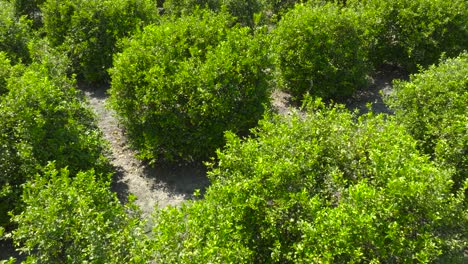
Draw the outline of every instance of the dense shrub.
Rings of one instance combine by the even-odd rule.
[[[44,29],[53,46],[60,46],[71,57],[74,72],[87,81],[91,82],[108,81],[107,69],[112,66],[112,55],[117,51],[116,46],[118,39],[129,35],[138,28],[157,20],[158,12],[155,1],[151,0],[107,0],[103,1],[89,0],[69,0],[63,1],[47,0],[42,6]]]
[[[7,92],[6,82],[8,77],[10,76],[11,67],[12,67],[10,60],[7,57],[6,53],[2,52],[0,52],[0,97],[5,93]]]
[[[295,7],[295,5],[322,5],[328,2],[337,4],[339,6],[346,6],[346,0],[260,0],[262,4],[264,15],[271,18],[271,22],[274,22],[279,19],[286,13]]]
[[[412,76],[410,82],[400,81],[394,83],[394,91],[387,101],[395,112],[398,119],[418,141],[422,150],[444,164],[453,167],[456,171],[454,178],[457,187],[461,186],[463,181],[468,178],[468,53],[463,53],[458,58],[442,60],[439,66],[432,66],[428,69]]]
[[[23,16],[27,16],[33,23],[33,28],[37,29],[41,27],[42,25],[42,17],[40,9],[40,6],[47,0],[10,0],[10,2],[12,2],[15,7],[15,12],[17,17]]]
[[[449,56],[455,56],[468,47],[468,23],[467,1],[461,0],[448,1],[444,0],[395,0],[391,1],[371,0],[349,0],[348,5],[356,8],[362,15],[362,23],[367,25],[369,38],[374,40],[371,56],[375,64],[388,63],[398,64],[410,71],[415,71],[417,65],[427,66],[437,62],[443,51]]]
[[[67,169],[58,170],[50,163],[45,170],[25,185],[22,198],[26,206],[22,213],[12,218],[19,227],[12,234],[17,247],[28,256],[26,263],[129,263],[133,261],[138,262],[140,251],[136,249],[142,241],[141,223],[134,207],[125,207],[120,204],[115,194],[110,191],[109,183],[104,181],[92,170],[71,175]]]
[[[227,134],[227,147],[218,153],[219,161],[209,174],[212,184],[207,191],[203,200],[182,207],[159,212],[155,215],[152,246],[154,260],[163,263],[380,263],[431,262],[442,254],[449,263],[457,263],[463,255],[463,247],[466,243],[467,212],[461,209],[462,201],[451,195],[450,173],[432,164],[427,157],[419,154],[414,140],[390,117],[368,115],[359,118],[340,107],[327,109],[317,102],[318,108],[310,108],[306,114],[295,113],[291,116],[272,116],[261,122],[253,137],[243,140],[231,133]]]
[[[15,9],[13,4],[5,0],[0,0],[0,52],[6,52],[10,58],[15,62],[21,60],[25,62],[28,61],[29,56],[28,51],[27,44],[32,37],[30,27],[27,21],[24,17],[19,18],[15,16]]]
[[[305,93],[309,93],[326,98],[344,97],[353,93],[356,88],[365,85],[368,68],[366,50],[363,46],[364,42],[360,36],[361,32],[358,24],[359,20],[355,13],[347,9],[343,9],[333,4],[324,5],[299,5],[284,16],[273,33],[274,37],[272,48],[275,55],[279,85],[290,92],[297,99],[301,99]]]
[[[114,67],[111,71],[112,80],[110,92],[111,105],[117,112],[126,128],[134,147],[140,151],[140,157],[154,161],[161,158],[166,159],[201,160],[213,155],[215,149],[222,146],[224,141],[223,136],[224,131],[231,130],[236,133],[245,133],[257,123],[269,101],[269,91],[265,69],[268,65],[266,36],[252,36],[248,28],[230,27],[230,19],[225,15],[206,11],[189,16],[184,16],[174,21],[170,20],[146,27],[143,32],[137,34],[127,41],[123,52],[115,56]]]
[[[71,173],[92,168],[99,172],[108,171],[107,161],[104,157],[105,146],[100,132],[95,125],[94,116],[91,112],[78,97],[78,93],[73,87],[73,82],[63,77],[57,76],[53,77],[49,74],[55,68],[50,68],[45,64],[35,63],[27,67],[19,65],[12,69],[12,73],[7,80],[7,87],[8,93],[1,97],[0,110],[0,175],[1,214],[0,219],[1,225],[6,224],[7,212],[20,204],[21,185],[36,173],[39,168],[54,160],[59,168],[68,167]]]
[[[295,4],[299,4],[308,1],[300,0],[263,0],[264,4],[264,8],[265,8],[267,12],[271,12],[273,16],[276,15],[276,16],[280,16],[285,13],[289,10],[293,8]]]
[[[164,3],[164,9],[167,14],[184,15],[190,15],[195,11],[200,8],[206,8],[216,12],[226,11],[236,18],[236,21],[240,23],[245,26],[254,26],[254,16],[262,10],[262,4],[261,0],[246,0],[242,1],[232,0],[166,0]]]

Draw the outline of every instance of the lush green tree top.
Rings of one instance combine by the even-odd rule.
[[[125,207],[120,204],[115,193],[110,191],[109,181],[102,181],[103,176],[98,175],[92,170],[71,175],[67,168],[57,170],[52,162],[39,174],[25,184],[24,191],[22,198],[26,208],[21,214],[14,216],[13,220],[18,226],[13,235],[16,246],[28,256],[25,263],[82,263],[86,262],[99,263],[128,263],[132,262],[141,263],[140,255],[144,252],[137,251],[138,245],[144,241],[142,235],[142,228],[137,209],[131,206]]]
[[[247,133],[248,129],[256,125],[269,101],[268,74],[265,69],[270,65],[267,54],[268,38],[262,34],[253,35],[249,28],[236,26],[232,27],[232,18],[224,13],[218,14],[208,11],[200,11],[195,14],[174,19],[170,18],[163,20],[159,25],[151,25],[125,42],[123,52],[116,55],[114,59],[114,68],[110,70],[112,79],[110,92],[111,105],[119,115],[129,134],[132,143],[139,151],[142,158],[155,161],[160,159],[177,160],[202,160],[214,155],[215,149],[221,147],[224,142],[223,134],[227,129],[237,133]]]
[[[68,0],[63,1],[47,0],[41,7],[44,24],[44,31],[53,46],[60,46],[62,51],[71,58],[73,71],[81,78],[89,82],[108,82],[107,70],[112,66],[112,55],[118,51],[117,41],[123,37],[128,36],[136,30],[150,23],[157,21],[159,16],[155,1],[151,0]]]
[[[377,66],[382,63],[389,63],[402,66],[411,72],[416,72],[419,64],[426,67],[437,62],[443,52],[452,57],[457,55],[464,50],[468,49],[468,8],[468,3],[464,0],[393,0],[389,1],[373,0],[347,0],[348,6],[355,8],[361,15],[362,19],[361,23],[366,25],[369,40],[375,43],[369,47],[372,49],[371,58]]]
[[[15,15],[15,8],[13,4],[8,1],[4,0],[0,0],[0,52],[6,52],[10,58],[15,62],[23,60],[21,61],[27,62],[29,58],[27,44],[32,37],[30,26],[27,20],[23,17],[20,18]]]
[[[410,81],[398,81],[394,83],[394,93],[386,100],[395,112],[397,118],[418,141],[421,149],[441,163],[451,167],[457,172],[454,178],[457,187],[462,186],[464,180],[468,178],[468,56],[466,52],[455,58],[442,60],[438,66],[434,65],[412,76]]]
[[[295,113],[291,116],[269,115],[253,132],[254,136],[244,140],[228,132],[226,149],[218,152],[218,161],[209,174],[212,184],[202,200],[187,206],[157,212],[151,245],[156,261],[170,263],[214,262],[259,263],[282,262],[286,263],[355,262],[430,262],[442,256],[451,261],[459,261],[463,254],[464,237],[468,216],[462,208],[461,199],[452,197],[450,173],[432,164],[428,157],[420,154],[412,137],[390,117],[369,115],[358,118],[341,107],[327,109],[318,101],[305,113]]]
[[[61,71],[60,65],[44,63],[34,63],[28,66],[20,65],[15,66],[6,80],[6,87],[7,93],[0,97],[0,150],[0,176],[1,214],[0,221],[2,225],[7,223],[6,218],[7,212],[21,205],[20,196],[22,185],[30,178],[43,166],[54,159],[59,168],[68,167],[72,173],[93,168],[100,172],[107,172],[109,168],[108,161],[104,156],[106,149],[101,133],[95,123],[94,116],[74,88],[74,82],[63,75],[53,76],[53,74]]]
[[[364,31],[359,24],[359,18],[357,13],[348,9],[343,9],[336,5],[331,3],[323,5],[299,5],[284,15],[272,33],[273,37],[271,48],[274,55],[277,74],[277,81],[279,88],[287,90],[298,102],[307,93],[326,98],[342,98],[350,95],[357,89],[366,85],[366,77],[369,71],[366,43],[362,36]]]

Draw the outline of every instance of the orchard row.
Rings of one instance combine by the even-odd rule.
[[[254,0],[244,1],[66,0],[0,1],[0,222],[19,248],[26,252],[31,263],[95,262],[102,263],[150,262],[173,263],[280,263],[363,262],[367,263],[434,262],[462,263],[467,245],[468,210],[465,195],[468,188],[468,54],[468,9],[465,1],[416,0],[376,1],[372,0],[324,1],[280,1]],[[137,208],[131,204],[122,206],[108,187],[112,170],[106,157],[108,147],[82,95],[76,88],[77,81],[109,86],[110,101],[140,158],[153,162],[197,162],[209,160],[209,177],[212,183],[203,199],[187,203],[180,207],[154,211],[152,232],[147,234]],[[360,117],[338,105],[322,103],[331,100],[341,101],[366,85],[367,78],[384,64],[395,65],[414,74],[408,82],[394,82],[394,92],[385,100],[395,112],[394,116],[368,114]],[[275,114],[270,107],[272,89],[285,89],[303,109],[286,116]]]

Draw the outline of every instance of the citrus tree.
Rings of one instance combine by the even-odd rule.
[[[137,29],[147,24],[157,21],[158,13],[155,0],[107,0],[103,1],[89,0],[68,0],[64,1],[46,0],[41,7],[45,33],[53,46],[60,47],[71,58],[73,70],[79,77],[89,82],[104,82],[108,81],[107,69],[111,67],[113,54],[118,50],[116,43],[121,38],[129,35]]]
[[[119,203],[115,193],[110,191],[109,181],[98,175],[92,170],[71,175],[68,169],[56,169],[53,163],[46,165],[43,171],[25,184],[22,199],[25,204],[25,211],[13,217],[13,221],[17,224],[18,228],[12,232],[15,244],[27,258],[26,263],[82,263],[86,262],[105,263],[121,263],[140,262],[143,252],[139,251],[139,244],[143,242],[142,227],[137,208],[131,205],[125,207]]]
[[[74,88],[74,82],[62,75],[50,75],[59,71],[59,67],[54,64],[54,68],[49,68],[46,62],[43,63],[34,63],[29,66],[18,65],[10,69],[11,73],[6,79],[6,92],[0,99],[0,158],[0,194],[2,198],[0,204],[0,221],[2,225],[8,224],[7,212],[13,209],[21,211],[21,203],[20,196],[23,184],[34,175],[41,167],[54,160],[59,168],[68,167],[72,173],[83,170],[94,168],[99,172],[109,171],[108,162],[104,156],[106,149],[101,133],[95,124],[94,117]]]
[[[326,98],[338,98],[350,95],[358,88],[366,84],[366,76],[369,70],[365,45],[360,27],[357,13],[350,10],[341,8],[335,4],[315,5],[298,5],[282,18],[273,32],[272,51],[274,55],[277,72],[277,80],[279,87],[288,90],[296,100],[302,99],[303,95],[307,93]]]
[[[27,20],[23,17],[17,17],[15,14],[15,8],[13,4],[8,1],[4,0],[0,0],[0,52],[4,52],[7,53],[8,57],[15,62],[21,61],[28,62],[29,55],[28,50],[28,42],[31,40],[32,36],[30,25]]]
[[[430,262],[439,259],[452,263],[461,261],[466,243],[467,212],[462,208],[462,198],[455,198],[451,193],[451,172],[436,166],[417,150],[415,140],[390,117],[366,115],[359,118],[340,107],[328,108],[318,101],[311,101],[306,113],[294,113],[290,116],[269,115],[253,132],[253,136],[246,139],[227,133],[227,146],[218,153],[218,162],[213,163],[209,176],[212,182],[203,199],[181,207],[157,212],[150,244],[155,261],[167,263],[195,263],[199,262],[228,263],[329,263]]]
[[[426,153],[430,155],[437,161],[456,170],[454,177],[456,189],[461,187],[468,174],[468,76],[468,53],[463,53],[455,58],[442,60],[438,66],[434,65],[412,76],[410,81],[399,81],[394,83],[394,93],[387,98],[387,102],[395,112],[397,118],[418,141],[420,148]]]
[[[468,7],[467,2],[462,0],[447,1],[443,0],[397,0],[391,1],[369,0],[348,0],[348,6],[355,8],[361,15],[361,24],[366,25],[369,40],[374,43],[371,46],[371,57],[376,66],[382,63],[390,63],[402,66],[411,72],[415,72],[418,65],[426,67],[438,61],[441,54],[445,53],[449,56],[456,56],[468,47],[468,29],[467,25],[468,15],[466,11]]]
[[[268,73],[266,69],[269,64],[267,53],[267,37],[259,33],[253,35],[249,28],[235,26],[230,28],[232,19],[224,14],[216,14],[209,11],[203,11],[189,16],[183,16],[174,20],[169,18],[156,25],[151,25],[125,42],[123,52],[115,55],[114,66],[110,71],[112,79],[110,93],[111,106],[115,109],[127,131],[134,147],[139,150],[141,158],[153,161],[164,159],[192,161],[205,159],[213,155],[215,150],[224,144],[223,132],[229,130],[238,133],[247,133],[248,129],[256,125],[269,101]]]

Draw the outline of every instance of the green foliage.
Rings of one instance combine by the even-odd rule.
[[[21,204],[19,197],[21,190],[21,185],[33,176],[39,168],[54,160],[59,168],[68,167],[72,173],[93,168],[100,172],[108,171],[108,162],[104,155],[105,145],[100,132],[94,122],[94,116],[81,99],[78,98],[78,93],[73,87],[74,83],[62,76],[51,76],[57,68],[53,68],[45,63],[43,64],[34,63],[28,67],[20,65],[12,69],[12,73],[7,80],[7,87],[8,93],[1,98],[0,109],[0,168],[0,195],[2,199],[0,205],[1,209],[0,223],[3,225],[7,223],[6,213]]]
[[[444,0],[396,0],[392,1],[370,0],[349,0],[348,5],[356,8],[362,15],[362,23],[367,25],[369,36],[373,41],[371,56],[375,64],[388,63],[400,64],[410,71],[415,71],[418,65],[427,66],[437,62],[443,52],[450,56],[456,56],[468,47],[468,4],[463,0],[448,1]]]
[[[7,54],[3,52],[0,52],[0,97],[5,93],[7,92],[6,82],[7,78],[10,76],[11,66],[12,68],[10,60],[7,58]]]
[[[19,18],[15,16],[15,9],[13,4],[5,0],[0,0],[0,52],[6,52],[11,59],[16,62],[21,60],[25,62],[28,61],[29,56],[28,51],[27,44],[32,37],[30,27],[28,23],[24,17]]]
[[[140,151],[140,157],[154,161],[165,159],[202,160],[214,154],[215,149],[221,147],[224,142],[223,134],[227,129],[237,133],[246,133],[262,116],[265,105],[269,104],[269,90],[265,68],[268,67],[267,49],[268,37],[262,34],[253,36],[248,28],[230,27],[231,19],[225,15],[205,11],[189,16],[184,16],[174,21],[168,19],[157,25],[151,25],[125,42],[123,52],[115,56],[114,67],[111,71],[112,80],[110,92],[111,105],[121,118],[135,148]]]
[[[51,77],[54,81],[57,86],[65,87],[69,87],[71,85],[70,78],[66,78],[67,76],[74,78],[72,75],[71,62],[69,57],[62,53],[59,49],[52,47],[47,39],[38,39],[38,40],[29,41],[28,45],[30,56],[32,63],[36,64],[40,64],[44,73]]]
[[[17,17],[23,16],[27,16],[29,19],[33,21],[33,28],[37,29],[41,27],[42,25],[42,18],[41,14],[40,7],[46,0],[10,0],[13,4],[15,7],[15,12]]]
[[[101,176],[95,174],[94,170],[71,175],[67,169],[56,170],[54,164],[49,164],[40,175],[25,185],[22,199],[26,205],[25,210],[12,218],[19,226],[13,233],[13,238],[18,248],[29,255],[25,263],[123,263],[138,262],[140,252],[137,247],[142,241],[142,228],[138,213],[134,206],[125,207],[120,204],[115,194],[110,191],[109,182],[100,180]]]
[[[366,75],[369,70],[364,40],[360,37],[361,31],[357,14],[347,9],[343,9],[331,4],[323,5],[298,5],[284,16],[273,33],[274,37],[272,47],[276,60],[276,65],[279,85],[290,92],[295,99],[301,99],[304,94],[308,93],[326,98],[344,97],[353,93],[355,89],[366,84]]]
[[[451,182],[449,172],[435,166],[417,151],[415,141],[391,117],[367,115],[359,118],[340,107],[328,109],[316,100],[305,114],[295,113],[291,116],[268,116],[254,132],[254,137],[243,140],[231,133],[227,133],[227,147],[218,153],[219,162],[209,173],[212,184],[202,200],[183,207],[159,212],[155,215],[151,246],[156,263],[370,263],[389,262],[431,262],[442,254],[463,257],[463,247],[466,243],[467,216],[462,209],[462,201],[450,194]]]
[[[265,9],[272,13],[274,15],[280,16],[288,11],[293,8],[297,4],[299,4],[305,2],[307,2],[303,0],[263,0],[265,7]]]
[[[447,59],[440,62],[439,66],[432,66],[428,69],[412,76],[410,82],[400,81],[394,83],[394,92],[387,101],[394,111],[398,119],[418,141],[422,150],[443,164],[453,167],[456,171],[454,178],[457,189],[462,185],[464,180],[468,179],[468,70],[468,53],[462,53],[459,57],[452,59]]]
[[[215,12],[219,12],[226,10],[230,14],[235,17],[236,17],[236,21],[240,23],[245,26],[254,26],[254,16],[262,10],[262,0],[246,0],[242,1],[232,0],[165,0],[164,5],[165,13],[179,15],[190,15],[195,11],[200,8],[206,8],[211,10]]]
[[[103,1],[91,0],[67,0],[63,1],[47,0],[41,8],[43,15],[44,29],[53,46],[60,46],[63,51],[68,54],[71,59],[74,72],[89,82],[99,82],[108,81],[107,69],[112,66],[112,55],[117,51],[116,42],[121,38],[128,35],[140,27],[157,20],[158,12],[155,1],[151,0],[107,0]]]

